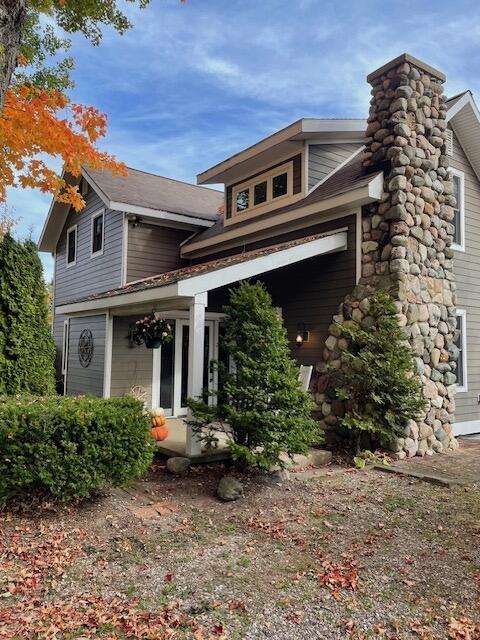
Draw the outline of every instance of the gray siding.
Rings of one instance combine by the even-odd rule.
[[[130,326],[139,316],[133,317],[115,317],[113,321],[112,369],[111,390],[111,396],[122,396],[128,393],[133,386],[142,386],[148,394],[147,400],[148,406],[151,402],[152,372],[153,362],[153,350],[137,346],[131,348],[128,338]]]
[[[127,282],[130,282],[179,268],[187,264],[180,256],[180,243],[193,234],[191,230],[177,229],[158,225],[144,224],[134,226],[129,221],[128,234],[127,273]]]
[[[70,318],[69,343],[66,390],[67,395],[77,395],[90,394],[98,396],[103,396],[106,317],[105,314],[96,316],[74,317]],[[89,367],[82,367],[78,355],[78,340],[83,329],[89,329],[92,333],[94,344],[93,357]]]
[[[331,231],[348,226],[348,247],[345,251],[312,258],[271,272],[258,277],[265,285],[272,297],[274,304],[282,309],[283,320],[288,333],[293,356],[299,364],[314,365],[323,359],[324,342],[328,336],[328,328],[346,294],[350,294],[356,283],[356,216],[347,215],[334,220],[291,232],[287,232],[270,239],[247,245],[246,250],[267,246],[273,242],[281,242],[318,233]],[[227,304],[230,286],[209,293],[209,302],[208,311],[222,311],[223,304]],[[304,323],[310,334],[309,342],[297,348],[295,341],[298,325]],[[236,253],[239,249],[233,249],[231,253]]]
[[[309,146],[308,179],[308,188],[311,189],[321,180],[335,169],[355,152],[361,145],[357,143],[345,143],[343,144],[317,144]]]
[[[121,286],[122,272],[122,253],[123,213],[106,209],[105,213],[104,248],[103,254],[91,258],[91,216],[103,208],[103,203],[93,189],[89,189],[86,199],[86,208],[80,213],[70,212],[58,242],[55,260],[55,305],[65,302],[74,300],[83,296]],[[67,268],[66,263],[66,239],[67,229],[75,224],[77,225],[77,255],[76,264]]]
[[[467,345],[467,372],[468,392],[456,394],[456,421],[460,422],[476,420],[480,420],[480,406],[478,402],[478,393],[480,393],[480,183],[456,138],[454,138],[454,155],[451,162],[451,166],[465,173],[465,252],[456,251],[454,259],[454,268],[457,285],[457,292],[458,296],[457,307],[466,309]]]

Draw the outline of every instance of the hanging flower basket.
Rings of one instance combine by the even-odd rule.
[[[136,321],[135,325],[131,333],[131,339],[135,344],[140,345],[144,344],[148,348],[158,348],[172,339],[173,335],[173,327],[168,321],[162,318],[157,318],[153,313]]]

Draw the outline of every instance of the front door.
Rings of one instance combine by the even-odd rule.
[[[178,319],[169,321],[174,325],[174,339],[160,348],[160,399],[159,406],[163,407],[167,416],[184,416],[187,412],[188,384],[188,360],[189,338],[189,320]],[[203,387],[211,391],[214,387],[214,378],[210,371],[210,362],[218,357],[218,349],[214,321],[205,321],[204,363]]]

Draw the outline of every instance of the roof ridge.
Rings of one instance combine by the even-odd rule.
[[[126,165],[128,170],[129,170],[149,175],[188,186],[206,190],[213,193],[223,194],[224,192],[217,189],[212,189],[208,187],[201,185],[197,185],[193,183],[173,178],[141,169],[137,169],[137,168]]]

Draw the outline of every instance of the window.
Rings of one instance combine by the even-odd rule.
[[[104,213],[103,211],[93,216],[92,217],[92,234],[91,255],[94,256],[99,255],[103,253],[104,229]]]
[[[69,336],[69,320],[65,320],[64,323],[63,332],[62,355],[61,371],[62,375],[66,375],[67,371],[68,352]]]
[[[279,175],[273,177],[272,182],[272,197],[277,198],[281,196],[286,195],[288,190],[288,175],[286,172]]]
[[[82,196],[86,196],[88,192],[89,186],[89,185],[85,178],[82,178],[81,181],[81,194]]]
[[[451,168],[453,183],[453,195],[456,200],[456,205],[454,208],[454,219],[451,221],[454,226],[453,244],[452,245],[454,249],[464,251],[465,249],[464,217],[464,174]]]
[[[249,189],[244,189],[244,190],[237,192],[236,199],[236,211],[239,212],[246,210],[249,206]]]
[[[252,181],[235,186],[232,190],[233,215],[251,211],[256,208],[271,206],[274,200],[282,199],[291,196],[293,192],[293,162],[288,162],[263,174]]]
[[[262,181],[254,186],[254,206],[262,204],[267,201],[267,181]]]
[[[463,309],[457,309],[457,327],[455,340],[455,344],[459,351],[457,362],[457,368],[456,372],[457,376],[457,392],[466,392],[468,388],[467,385],[467,361],[466,338],[466,311]]]
[[[76,264],[77,244],[77,225],[74,225],[67,230],[66,247],[66,261],[67,267],[72,266]]]

